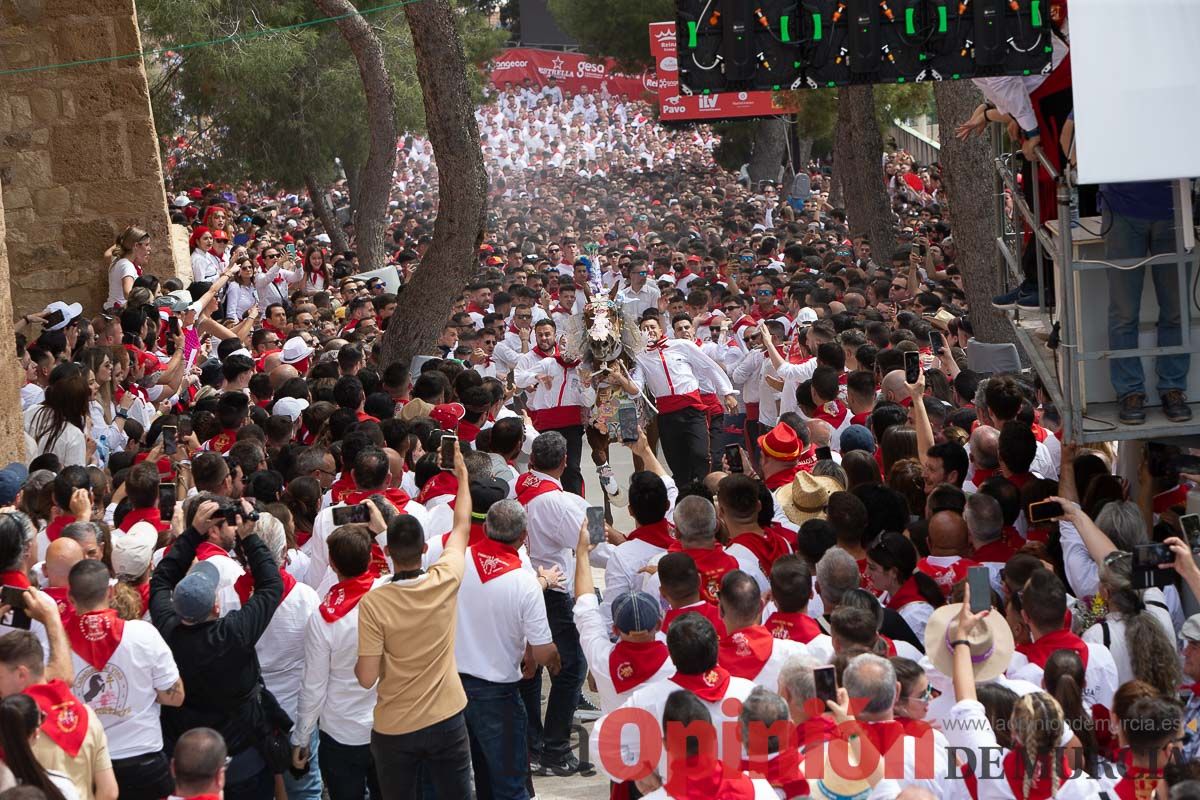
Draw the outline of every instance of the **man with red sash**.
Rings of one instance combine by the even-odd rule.
[[[817,366],[812,375],[810,390],[816,410],[813,418],[827,422],[833,430],[829,445],[832,450],[840,452],[840,433],[851,424],[851,414],[849,408],[840,398],[841,386],[838,376],[846,374],[830,366]]]
[[[582,387],[578,371],[579,362],[565,359],[556,340],[556,327],[552,320],[542,319],[535,326],[536,346],[518,359],[513,375],[514,385],[526,391],[527,405],[534,428],[541,432],[558,431],[568,442],[568,466],[563,476],[563,488],[570,492],[582,495],[583,481],[580,465],[584,432],[582,396]]]
[[[109,571],[101,561],[82,560],[70,570],[70,599],[76,611],[65,624],[75,675],[72,689],[94,710],[103,723],[116,782],[123,797],[151,800],[171,793],[173,784],[163,746],[159,709],[162,705],[176,707],[184,702],[184,687],[173,655],[157,629],[147,621],[121,619],[109,605]]]
[[[236,582],[243,577],[245,571],[241,565],[231,554],[236,538],[236,532],[232,526],[225,524],[226,516],[208,520],[203,529],[198,529],[202,536],[202,540],[195,549],[195,561],[211,562],[220,576],[218,591],[222,614],[241,607],[242,601],[235,587]],[[235,501],[224,500],[222,506],[223,513],[235,513],[238,508]],[[196,505],[191,506],[192,517],[187,524],[195,524]]]
[[[1067,605],[1065,588],[1059,578],[1048,570],[1038,570],[1032,573],[1020,594],[1013,594],[1008,601],[1020,609],[1021,616],[1030,629],[1032,643],[1018,645],[1007,673],[1009,677],[1026,680],[1038,686],[1042,685],[1043,672],[1048,659],[1056,651],[1066,649],[1076,652],[1082,661],[1085,671],[1084,702],[1089,705],[1100,704],[1110,709],[1118,682],[1116,666],[1110,651],[1100,643],[1087,643],[1063,626]]]
[[[669,697],[682,688],[694,695],[709,712],[716,735],[717,753],[725,752],[722,746],[723,736],[738,729],[736,723],[740,706],[754,689],[753,682],[732,675],[718,663],[719,642],[717,633],[709,621],[696,614],[685,614],[676,620],[667,634],[668,654],[677,671],[668,679],[646,683],[634,690],[619,708],[601,717],[595,724],[591,734],[589,752],[596,754],[598,768],[614,780],[625,780],[626,774],[613,774],[619,763],[638,765],[645,762],[647,752],[654,752],[640,741],[641,728],[656,728],[661,733],[660,721]],[[665,757],[655,767],[661,777],[667,775]],[[738,752],[736,743],[732,752]],[[739,702],[725,703],[730,699]]]
[[[718,484],[717,497],[717,513],[730,539],[728,554],[737,560],[741,570],[752,576],[762,592],[769,588],[768,576],[776,559],[791,552],[791,547],[786,538],[774,527],[765,530],[758,522],[763,508],[760,491],[761,483],[743,474],[733,474],[722,479]]]
[[[1021,422],[1011,421],[1003,424],[998,441],[998,455],[1001,475],[1019,490],[1038,478],[1030,471],[1036,452],[1035,447],[1037,443],[1032,432]]]
[[[90,520],[92,511],[91,480],[86,469],[77,465],[64,467],[54,479],[52,494],[53,499],[52,518],[44,533],[48,543],[52,543],[60,537],[63,528],[79,519]]]
[[[481,543],[486,537],[484,522],[487,512],[491,506],[507,497],[509,490],[507,482],[498,478],[485,478],[480,480],[472,480],[469,487],[472,503],[472,509],[468,547]],[[427,540],[426,549],[422,557],[422,561],[426,569],[439,558],[451,536],[452,531],[439,536],[435,535]],[[454,502],[444,504],[452,513]],[[444,472],[440,473],[453,479],[452,473]],[[457,481],[453,481],[453,491],[457,492]]]
[[[190,730],[181,736],[176,745],[171,763],[171,770],[175,780],[175,790],[169,800],[218,800],[223,797],[228,759],[225,742],[221,734],[210,728],[203,727]]]
[[[719,641],[719,664],[733,675],[744,678],[771,691],[777,691],[779,672],[790,657],[808,655],[807,646],[787,639],[777,639],[761,622],[763,602],[761,591],[752,577],[738,569],[726,574],[722,580],[719,606],[726,631]]]
[[[227,392],[220,395],[216,415],[222,430],[202,445],[202,449],[209,450],[223,454],[227,453],[237,441],[238,430],[244,425],[248,414],[250,402],[247,396],[239,392]]]
[[[458,593],[455,660],[467,700],[465,715],[473,756],[475,782],[479,796],[522,797],[525,791],[525,770],[511,767],[528,763],[526,714],[522,713],[521,678],[534,670],[535,665],[547,667],[552,676],[559,672],[560,659],[552,637],[542,596],[543,586],[520,550],[526,541],[527,514],[517,500],[502,500],[488,509],[484,524],[486,538],[467,549],[465,573]]]
[[[657,561],[655,574],[660,594],[669,607],[663,616],[661,628],[663,633],[667,633],[673,621],[687,613],[697,613],[707,618],[719,635],[724,635],[724,627],[717,604],[705,601],[700,592],[700,575],[691,556],[682,552],[668,552]]]
[[[49,650],[48,658],[37,637],[28,631],[17,630],[0,637],[0,676],[0,697],[23,693],[33,699],[44,716],[39,736],[32,746],[35,757],[43,768],[64,774],[71,780],[80,797],[116,798],[118,793],[103,727],[97,714],[72,693],[69,681],[74,677],[70,644],[54,601],[43,593],[27,588],[24,596],[26,615],[44,626]],[[19,585],[6,574],[4,580],[6,585]],[[0,612],[8,613],[8,606],[0,606]]]
[[[1000,572],[1006,563],[1017,551],[1006,536],[1002,508],[998,500],[987,494],[977,492],[967,496],[966,506],[963,513],[968,529],[972,560],[988,568],[991,582],[997,592],[1001,590]]]
[[[738,560],[728,553],[716,539],[718,524],[716,511],[712,503],[703,497],[691,496],[680,501],[675,510],[674,517],[679,540],[669,548],[669,552],[682,552],[692,559],[700,576],[700,596],[704,601],[715,604],[721,580],[727,572],[740,568]],[[655,573],[645,581],[645,590],[653,595],[658,591],[659,579]]]
[[[169,529],[169,521],[162,521],[159,505],[159,487],[161,480],[157,464],[145,461],[132,467],[125,481],[125,492],[133,507],[121,519],[118,527],[120,531],[127,532],[139,522],[151,523],[160,533]]]
[[[65,625],[73,613],[73,607],[69,595],[69,575],[73,567],[85,558],[80,545],[71,538],[61,537],[48,546],[42,568],[47,584],[45,591],[55,602]]]
[[[945,510],[935,513],[929,520],[928,531],[930,555],[919,560],[916,569],[933,578],[947,600],[954,585],[966,579],[969,568],[979,563],[964,557],[969,548],[968,527],[962,516],[954,511]]]
[[[313,535],[306,546],[311,561],[304,580],[322,596],[335,581],[335,577],[329,567],[327,541],[335,527],[334,522],[334,509],[361,504],[369,497],[379,495],[399,513],[413,516],[425,529],[429,523],[429,517],[424,507],[411,499],[403,489],[388,486],[392,478],[387,453],[367,442],[365,447],[353,448],[353,468],[350,472],[354,485],[353,490],[342,491],[339,504],[322,510],[314,520]],[[381,539],[385,535],[381,532],[376,538],[373,548],[377,574],[382,574],[386,560]]]
[[[530,562],[538,569],[557,570],[565,577],[561,584],[548,585],[543,593],[548,621],[561,664],[558,674],[551,676],[551,687],[540,737],[537,722],[533,722],[531,761],[538,760],[543,774],[572,774],[580,769],[580,762],[570,751],[570,727],[586,672],[586,663],[573,618],[573,590],[578,533],[586,518],[587,503],[581,496],[565,491],[561,480],[568,467],[569,442],[560,431],[541,433],[532,444],[528,471],[517,479],[516,500],[526,509],[527,549]],[[523,677],[521,691],[531,720],[541,720],[541,670],[539,666],[531,677]],[[607,556],[608,546],[603,544],[597,554],[600,565]]]
[[[361,525],[348,525],[337,528],[328,539],[330,566],[337,581],[321,600],[317,612],[307,618],[304,636],[303,676],[299,686],[298,707],[291,738],[294,767],[318,770],[318,764],[311,759],[320,752],[320,768],[334,792],[350,790],[357,796],[366,794],[369,785],[377,795],[378,787],[369,745],[376,697],[376,688],[363,689],[354,677],[358,638],[358,604],[368,591],[389,579],[377,576],[370,571],[372,538],[369,530]]]
[[[1119,732],[1120,742],[1129,749],[1123,751],[1121,758],[1125,769],[1124,775],[1099,796],[1104,800],[1151,800],[1163,776],[1164,767],[1179,758],[1180,753],[1177,749],[1182,732],[1183,720],[1180,708],[1170,697],[1144,697],[1133,702],[1124,719],[1131,721],[1136,720],[1138,724],[1126,724]]]
[[[770,575],[771,598],[774,609],[769,604],[766,610],[770,611],[762,625],[776,638],[789,640],[807,645],[810,655],[822,662],[828,662],[833,656],[832,640],[823,632],[818,622],[807,613],[813,590],[813,577],[809,565],[801,556],[793,554],[777,558]]]

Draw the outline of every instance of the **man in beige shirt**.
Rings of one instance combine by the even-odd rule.
[[[420,796],[419,774],[427,775],[441,798],[472,797],[470,745],[463,711],[467,699],[458,675],[454,654],[457,594],[462,579],[471,518],[469,478],[462,458],[456,447],[454,473],[458,483],[452,531],[438,560],[426,572],[420,569],[426,536],[418,520],[404,513],[392,520],[387,531],[387,548],[395,569],[392,581],[368,592],[359,605],[359,646],[355,674],[362,687],[377,689],[371,747],[383,796],[403,800]]]

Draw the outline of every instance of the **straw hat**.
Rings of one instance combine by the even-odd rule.
[[[929,618],[925,631],[925,646],[926,654],[936,669],[944,675],[953,676],[953,654],[949,642],[962,638],[969,639],[975,680],[980,682],[994,679],[1002,675],[1010,662],[1014,651],[1014,642],[1012,632],[1004,618],[994,610],[982,619],[984,624],[969,637],[961,637],[958,633],[957,617],[961,608],[961,602],[938,607]]]
[[[799,525],[810,519],[825,517],[825,510],[831,494],[843,490],[841,485],[835,478],[824,476],[814,476],[810,473],[802,471],[797,473],[792,482],[776,491],[776,497],[788,519],[794,524]]]
[[[830,759],[826,748],[823,767],[818,780],[809,779],[810,793],[812,800],[866,800],[870,795],[873,788],[867,779],[852,779],[841,776]]]

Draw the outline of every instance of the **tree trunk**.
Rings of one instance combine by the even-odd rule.
[[[755,125],[753,147],[748,169],[751,180],[755,183],[764,180],[780,181],[780,171],[787,147],[788,125],[786,119],[773,117],[759,120]]]
[[[991,306],[991,298],[1001,291],[1002,261],[995,244],[998,196],[992,189],[995,181],[989,137],[974,137],[964,141],[953,136],[956,128],[968,118],[983,99],[978,90],[968,81],[938,81],[934,88],[940,132],[942,175],[946,198],[943,208],[948,208],[957,257],[955,262],[962,274],[964,288],[971,311],[970,316],[976,339],[985,342],[1013,342],[1014,334],[1004,314]]]
[[[839,87],[833,172],[841,182],[849,225],[852,233],[865,235],[872,246],[873,260],[878,264],[888,264],[896,244],[892,213],[885,185],[882,164],[883,144],[875,114],[874,94],[872,85]]]
[[[337,18],[335,23],[355,58],[365,94],[370,138],[369,154],[360,176],[354,221],[357,253],[363,271],[381,269],[387,264],[384,240],[387,223],[387,213],[396,159],[398,132],[395,116],[395,86],[387,69],[382,44],[367,21],[357,11],[351,0],[313,0],[325,15]]]
[[[439,182],[438,207],[432,241],[414,276],[400,296],[400,306],[389,325],[382,342],[382,360],[384,365],[400,360],[407,361],[430,350],[449,315],[454,300],[478,268],[477,253],[484,233],[488,182],[468,83],[466,59],[450,0],[426,0],[404,6],[412,38],[428,133],[438,170]]]
[[[328,203],[328,197],[324,188],[318,184],[315,178],[310,174],[305,174],[305,184],[312,202],[315,215],[321,222],[325,232],[330,238],[332,252],[341,253],[350,250],[349,243],[344,230],[335,217]]]
[[[813,138],[798,137],[796,150],[793,156],[793,165],[796,171],[803,171],[807,169],[807,165],[811,158],[813,143]]]

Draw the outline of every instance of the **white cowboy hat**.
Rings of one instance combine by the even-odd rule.
[[[978,627],[972,636],[966,637],[959,636],[957,619],[962,603],[943,605],[935,610],[928,620],[925,631],[925,650],[927,656],[938,671],[947,676],[953,676],[953,650],[949,643],[963,637],[969,640],[973,668],[976,681],[981,682],[997,678],[1006,671],[1014,651],[1014,641],[1012,632],[1006,620],[994,610],[983,618],[984,625]]]

